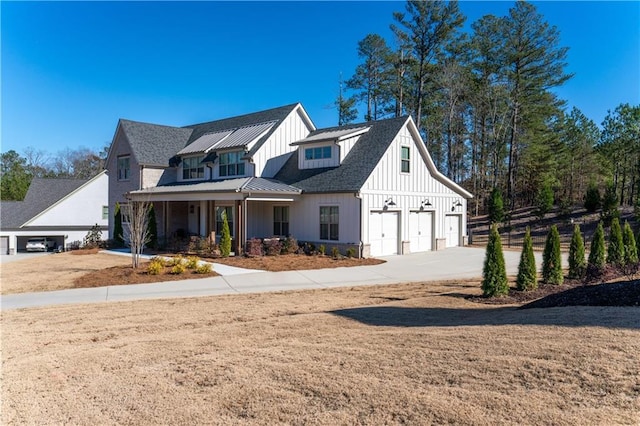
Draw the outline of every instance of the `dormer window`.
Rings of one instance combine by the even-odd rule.
[[[204,166],[202,163],[204,156],[198,156],[196,157],[190,157],[184,158],[182,162],[183,172],[183,180],[204,179]]]
[[[305,160],[309,160],[330,159],[331,157],[331,146],[325,146],[323,147],[305,148]]]
[[[219,157],[219,174],[221,177],[230,176],[241,176],[245,174],[245,165],[242,159],[245,151],[235,151],[231,152],[221,153]]]

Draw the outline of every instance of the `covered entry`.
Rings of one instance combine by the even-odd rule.
[[[456,247],[460,245],[461,215],[446,215],[445,220],[445,227],[446,247]]]
[[[411,211],[409,217],[410,245],[410,249],[411,253],[428,251],[432,250],[433,226],[433,212],[429,211]]]
[[[398,223],[399,216],[398,212],[375,211],[370,213],[369,220],[369,239],[371,256],[382,256],[398,254]]]

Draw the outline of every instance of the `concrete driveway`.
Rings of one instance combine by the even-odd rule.
[[[41,256],[52,255],[54,252],[19,252],[13,255],[4,254],[0,254],[0,264],[12,262],[25,259],[33,259],[37,258]]]
[[[115,301],[220,295],[293,290],[300,289],[316,289],[368,285],[477,278],[481,278],[484,259],[484,248],[459,247],[435,252],[430,252],[400,256],[391,256],[383,258],[386,262],[380,265],[301,271],[271,272],[257,272],[237,273],[210,278],[192,279],[151,284],[125,285],[83,289],[76,289],[37,293],[28,293],[0,296],[0,306],[2,310],[62,304],[93,303]],[[520,253],[515,251],[504,251],[508,275],[516,275]],[[541,265],[541,253],[536,253],[537,264]]]

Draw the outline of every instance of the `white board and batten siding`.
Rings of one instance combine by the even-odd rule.
[[[362,197],[363,243],[370,246],[372,257],[388,251],[379,249],[381,236],[376,234],[380,231],[379,219],[373,214],[385,210],[385,200],[391,199],[395,205],[387,207],[386,211],[397,215],[398,226],[397,245],[397,254],[434,250],[438,240],[446,242],[446,246],[461,245],[462,235],[466,235],[466,210],[467,200],[460,194],[433,176],[426,164],[431,161],[426,150],[418,148],[423,142],[414,138],[405,124],[363,186],[361,193]],[[408,173],[401,172],[402,147],[409,147],[410,157],[410,169]],[[453,232],[457,232],[457,237],[453,237]],[[456,206],[459,201],[462,205]]]
[[[324,244],[328,251],[331,244],[358,244],[360,240],[360,200],[352,193],[345,194],[304,194],[304,202],[291,204],[290,217],[290,233],[300,241],[318,242]],[[320,240],[320,206],[337,206],[339,209],[339,239],[336,241],[328,240],[324,241]]]
[[[311,131],[315,130],[312,123],[308,119],[301,106],[298,106],[288,115],[262,146],[255,154],[253,158],[253,162],[255,166],[255,176],[259,177],[272,178],[282,167],[289,157],[289,153],[298,148],[290,145],[293,142],[303,139],[308,136]]]

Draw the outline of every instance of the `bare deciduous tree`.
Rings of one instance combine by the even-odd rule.
[[[148,214],[151,204],[148,200],[130,200],[126,209],[123,209],[123,216],[126,216],[126,220],[123,220],[125,231],[125,242],[131,247],[132,263],[132,268],[139,268],[140,257],[146,244],[150,242],[151,238],[148,228]]]

